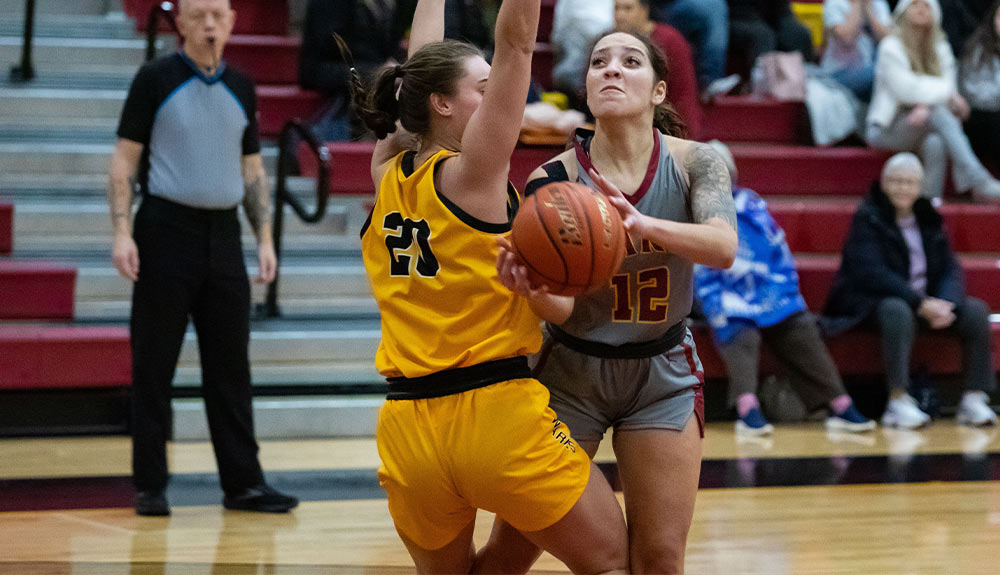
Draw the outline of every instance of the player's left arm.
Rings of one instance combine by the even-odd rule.
[[[528,278],[526,266],[520,263],[515,251],[508,238],[498,237],[498,249],[497,270],[499,281],[507,288],[528,300],[529,307],[542,320],[558,325],[566,321],[571,315],[575,305],[575,298],[571,296],[560,296],[548,293],[547,288],[532,285]]]
[[[591,170],[590,175],[622,216],[623,224],[633,240],[646,239],[695,263],[722,269],[730,267],[734,261],[737,247],[736,218],[729,173],[721,156],[709,145],[685,141],[685,147],[678,149],[678,161],[685,168],[689,183],[693,223],[684,223],[652,217],[638,211],[612,182]]]
[[[257,239],[259,271],[257,282],[268,283],[274,279],[276,268],[276,257],[273,243],[270,198],[267,175],[260,152],[242,156],[241,168],[244,185],[244,194],[243,203],[244,211]]]

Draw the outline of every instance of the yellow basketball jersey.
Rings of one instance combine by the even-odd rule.
[[[491,224],[469,216],[434,188],[434,168],[455,152],[440,151],[420,166],[413,166],[413,151],[397,155],[380,183],[378,199],[361,233],[364,264],[381,314],[382,337],[376,356],[376,367],[386,377],[419,377],[440,371],[536,352],[541,344],[540,320],[530,309],[527,302],[499,283],[496,269],[497,237],[509,233],[511,223]],[[517,195],[512,193],[511,202],[517,202]]]

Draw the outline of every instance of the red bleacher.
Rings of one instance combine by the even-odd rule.
[[[782,102],[770,99],[741,96],[737,97],[718,97],[710,104],[704,107],[704,129],[707,140],[715,138],[729,142],[744,142],[792,144],[808,141],[808,120],[805,108],[801,103],[791,102]]]
[[[280,84],[297,84],[298,64],[301,42],[299,37],[270,35],[234,35],[226,45],[223,56],[227,64],[249,74],[257,85]]]
[[[835,200],[771,201],[768,208],[780,226],[784,229],[788,243],[793,252],[822,253],[839,252],[846,238],[854,212],[860,198]],[[938,209],[944,218],[953,248],[956,252],[1000,252],[1000,206],[988,204],[944,204]]]
[[[8,254],[12,251],[13,243],[13,205],[9,203],[0,202],[0,255]]]
[[[256,91],[258,98],[258,118],[260,131],[262,136],[274,138],[279,135],[286,122],[293,119],[307,119],[317,108],[322,101],[318,93],[302,90],[296,85],[276,85],[274,86],[258,86]]]
[[[877,335],[872,332],[854,331],[826,340],[827,346],[842,376],[877,376],[883,373],[883,367],[881,344]],[[917,340],[912,354],[913,362],[924,365],[932,375],[949,375],[959,373],[962,355],[956,338],[940,333],[922,333]],[[706,379],[718,379],[726,378],[725,363],[716,349],[709,328],[703,324],[691,326],[699,356],[702,362]],[[994,366],[1000,366],[1000,324],[994,323],[992,327],[993,357]],[[762,373],[772,373],[778,364],[768,350],[762,350],[760,369]]]
[[[131,385],[131,359],[127,327],[0,325],[0,390],[32,389],[120,387]]]
[[[25,262],[6,260],[0,260],[0,294],[4,294],[0,301],[0,320],[23,319],[72,319],[74,308],[74,291],[76,276],[76,268],[69,266],[36,262]]]
[[[287,0],[231,0],[231,5],[237,14],[233,34],[252,34],[287,35],[289,27],[289,4]],[[160,4],[163,0],[122,0],[123,9],[127,15],[135,20],[137,30],[145,32],[150,10],[156,5]],[[167,31],[168,29],[161,21],[160,30]]]
[[[755,145],[740,143],[731,146],[739,174],[739,183],[756,191],[762,195],[824,195],[847,196],[863,194],[879,176],[882,166],[891,154],[885,151],[862,147],[846,147],[820,148],[807,146]]]
[[[800,289],[810,309],[821,310],[825,302],[835,275],[840,265],[840,256],[835,254],[796,254],[796,265],[800,280]],[[967,292],[972,296],[982,299],[994,310],[1000,310],[1000,290],[995,289],[1000,283],[1000,261],[994,256],[959,254],[959,262],[965,274]]]

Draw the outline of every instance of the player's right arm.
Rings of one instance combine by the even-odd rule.
[[[112,255],[113,263],[121,276],[134,281],[138,278],[139,260],[137,247],[132,237],[131,220],[132,212],[131,208],[133,191],[132,182],[136,176],[143,149],[143,144],[124,138],[119,138],[112,156],[107,186],[108,198],[113,232]]]
[[[407,56],[410,57],[423,46],[430,43],[442,41],[444,37],[445,15],[445,0],[419,0],[414,13],[407,49]],[[416,148],[416,137],[408,132],[397,121],[396,130],[377,142],[374,149],[372,160],[372,176],[377,194],[381,181],[393,158],[403,151]]]
[[[495,50],[491,68],[481,104],[471,117],[462,136],[462,151],[450,190],[495,196],[505,202],[510,158],[518,139],[530,83],[531,62],[536,42],[541,0],[505,0],[500,6],[495,28]],[[446,163],[444,171],[450,170]]]

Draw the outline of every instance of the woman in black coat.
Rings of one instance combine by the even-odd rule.
[[[842,261],[824,310],[829,334],[840,333],[864,323],[873,324],[881,333],[885,370],[890,396],[882,421],[884,426],[912,429],[926,425],[930,420],[908,393],[910,355],[917,328],[949,331],[960,339],[963,355],[964,394],[957,413],[959,423],[978,425],[996,424],[997,416],[988,406],[989,395],[996,387],[991,355],[989,309],[982,300],[966,296],[962,270],[951,249],[941,216],[928,199],[919,197],[923,175],[922,167],[917,157],[909,153],[900,153],[890,158],[883,170],[880,182],[876,182],[854,216],[842,254]]]

